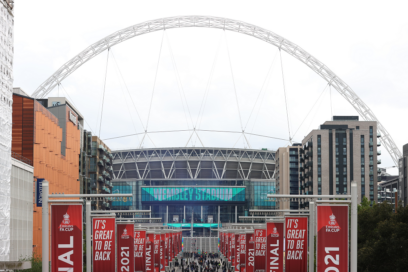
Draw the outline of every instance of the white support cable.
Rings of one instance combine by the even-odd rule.
[[[40,85],[32,95],[33,98],[44,98],[63,80],[84,64],[109,48],[132,38],[149,33],[166,29],[191,27],[220,29],[227,30],[247,35],[253,37],[280,48],[296,59],[300,61],[334,87],[347,102],[349,102],[365,121],[377,121],[377,132],[387,136],[380,139],[396,165],[402,155],[401,151],[385,128],[379,121],[373,112],[369,108],[346,83],[325,65],[299,46],[279,35],[266,29],[244,22],[220,17],[202,16],[178,16],[152,20],[134,25],[115,32],[89,46],[62,66]]]
[[[301,123],[298,128],[293,135],[293,139],[297,133],[302,125],[303,125],[304,122],[312,111],[314,107],[319,100],[322,95],[326,89],[329,85],[330,84],[325,84],[325,87],[318,97],[310,110]]]
[[[241,114],[239,105],[238,98],[235,81],[234,74],[233,72],[231,59],[230,54],[226,33],[224,30],[224,35],[226,44],[227,52],[229,63],[231,75],[233,83],[234,93],[235,95],[238,112],[241,128],[241,129],[244,133],[244,130],[242,122]]]
[[[99,133],[98,137],[100,138],[101,131],[101,127],[103,115],[103,112],[104,100],[106,88],[107,73],[109,60],[109,56],[110,48],[108,48],[107,57],[105,72],[104,86],[103,90],[102,105],[100,119],[99,129]]]
[[[292,142],[290,126],[289,112],[287,102],[286,88],[284,75],[283,66],[282,56],[281,51],[281,47],[279,47],[280,58],[281,70],[283,86],[285,101],[286,111],[288,127],[289,139],[290,144],[292,144]]]
[[[62,89],[68,97],[70,101],[76,109],[77,108],[78,108],[76,104],[75,104],[73,100],[69,95],[69,94],[66,90],[62,84],[63,83],[59,83],[60,86],[61,84]],[[95,135],[94,131],[93,133],[92,127],[89,124],[85,118],[84,119],[85,123],[87,124],[92,133],[93,134]]]
[[[113,51],[111,48],[111,53],[113,58],[116,65],[116,74],[119,80],[119,84],[121,92],[122,92],[125,104],[129,114],[129,116],[131,120],[133,127],[135,131],[136,137],[139,143],[141,143],[138,136],[136,127],[130,111],[126,97],[122,87],[122,83],[121,85],[120,80],[118,73],[120,73],[119,68],[117,64],[116,58],[114,56]]]
[[[146,133],[148,128],[150,117],[150,116],[152,105],[154,95],[156,84],[158,72],[161,56],[162,49],[164,37],[165,32],[163,32],[163,33],[160,46],[159,54],[157,63],[156,68],[152,93],[149,109],[147,121],[145,131]]]
[[[139,113],[132,97],[129,90],[125,80],[122,74],[119,66],[115,57],[112,49],[111,53],[113,57],[118,70],[124,84],[129,96],[135,110],[137,114],[139,120],[143,128],[144,131],[145,129],[145,127],[143,123]]]
[[[271,72],[272,72],[273,65],[275,61],[278,51],[276,51],[275,55],[267,72],[264,80],[260,89],[253,107],[246,123],[244,129],[245,131],[247,126],[255,109],[262,92],[265,92],[267,86],[269,82]],[[261,102],[262,104],[262,99]],[[258,109],[260,108],[259,106]]]
[[[187,115],[185,112],[184,105],[185,102],[187,110],[191,123],[194,128],[194,125],[190,110],[188,104],[186,96],[184,90],[181,80],[179,72],[174,56],[172,48],[169,37],[168,36],[166,31],[165,30],[165,35],[167,40],[170,53],[173,66],[173,68],[175,71],[176,81],[179,88],[179,91],[182,104],[183,110],[185,114],[187,125],[189,129],[189,124],[188,120]],[[183,99],[184,97],[184,101],[183,103]]]

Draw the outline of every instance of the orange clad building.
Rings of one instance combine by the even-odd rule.
[[[21,155],[29,159],[33,162],[34,170],[34,178],[43,178],[49,182],[49,193],[80,194],[79,169],[80,137],[80,130],[73,120],[78,117],[74,111],[67,105],[63,105],[66,116],[64,124],[59,124],[58,118],[33,98],[16,94],[13,94],[13,106],[12,147],[12,151]],[[41,256],[42,248],[42,209],[33,204],[33,251]]]

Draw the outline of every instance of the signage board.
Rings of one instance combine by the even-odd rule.
[[[93,233],[93,271],[102,272],[109,272],[115,270],[115,241],[116,231],[115,227],[116,225],[115,218],[110,218],[96,217],[92,219]]]
[[[36,192],[35,196],[36,204],[37,207],[42,207],[42,184],[44,180],[45,179],[37,179],[36,184]]]
[[[317,267],[317,272],[335,271],[340,272],[344,272],[348,271],[349,263],[349,205],[317,205],[317,261],[316,259]]]
[[[286,235],[285,248],[285,272],[307,272],[307,266],[308,258],[307,254],[308,248],[308,217],[285,217],[285,231]]]
[[[284,258],[283,253],[284,241],[283,243],[284,231],[284,222],[267,222],[267,232],[266,243],[267,241],[266,250],[266,271],[271,272],[283,272],[283,260]]]
[[[233,202],[245,202],[245,187],[152,187],[148,187],[142,187],[142,201],[167,201],[178,202],[183,201],[187,202],[196,201],[204,202],[213,201],[222,202],[226,201]]]
[[[154,234],[154,270],[155,272],[159,272],[160,270],[160,255],[159,251],[160,245],[160,234]]]
[[[255,260],[254,251],[254,233],[246,233],[246,262],[245,271],[248,272],[254,272],[254,264]]]
[[[266,251],[266,229],[256,229],[254,230],[255,244],[255,264],[254,268],[255,272],[263,272],[265,271],[266,261],[265,255]]]
[[[51,206],[51,271],[82,271],[83,269],[82,262],[83,255],[82,240],[82,204],[63,205],[53,204]]]
[[[134,224],[117,224],[117,233],[118,233],[116,241],[117,241],[117,271],[135,271],[135,267],[134,248]]]
[[[161,233],[160,236],[160,271],[165,271],[165,245],[166,235],[165,233]]]
[[[235,256],[236,258],[235,263],[235,272],[239,272],[240,270],[240,234],[235,234],[236,243]]]
[[[145,261],[146,235],[146,231],[137,229],[135,231],[134,245],[135,249],[135,256],[134,254],[135,260],[135,272],[145,272],[146,270],[145,264],[146,260]]]
[[[153,272],[154,270],[154,249],[153,251],[154,245],[154,233],[147,233],[146,237],[146,263],[145,268],[146,266],[146,272]]]
[[[246,272],[246,238],[246,234],[240,234],[240,271],[242,272]]]

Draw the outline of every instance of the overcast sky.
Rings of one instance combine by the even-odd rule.
[[[324,87],[328,84],[303,64],[282,52],[283,74],[288,105],[288,115],[286,110],[280,56],[276,48],[259,40],[240,34],[211,29],[193,29],[163,30],[134,38],[112,48],[108,58],[106,51],[87,63],[62,82],[62,86],[53,90],[49,96],[67,96],[85,117],[87,129],[104,139],[142,132],[146,126],[148,131],[186,130],[194,127],[203,130],[241,131],[284,139],[289,137],[287,118],[289,115],[290,133],[299,143],[307,133],[335,115],[353,115],[358,113],[335,91]],[[370,108],[390,133],[400,149],[408,142],[406,125],[408,94],[408,21],[406,1],[166,1],[66,1],[60,0],[44,1],[16,0],[15,21],[14,86],[22,88],[30,94],[62,65],[91,44],[118,30],[149,20],[180,15],[204,15],[224,17],[239,20],[268,29],[297,44],[325,64],[349,85]],[[192,132],[153,133],[141,143],[143,135],[104,141],[113,149],[160,147],[198,146],[215,147],[243,147],[276,149],[288,145],[287,141],[248,135],[247,140],[239,133],[200,132],[190,137]],[[392,166],[393,162],[383,146],[382,166]],[[102,116],[101,109],[104,88],[105,92]]]

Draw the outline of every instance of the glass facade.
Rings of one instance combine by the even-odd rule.
[[[275,194],[275,182],[270,180],[260,181],[226,180],[197,181],[189,180],[136,180],[134,181],[127,181],[113,182],[113,195],[120,193],[131,193],[133,196],[132,200],[124,199],[117,199],[112,202],[112,209],[131,210],[135,209],[152,210],[151,217],[156,218],[162,217],[162,222],[178,224],[180,223],[189,224],[193,223],[197,224],[218,223],[218,207],[220,207],[220,223],[235,223],[235,217],[248,215],[250,209],[275,209],[275,202],[268,199],[266,194]],[[197,230],[201,236],[209,235],[209,231],[201,230]],[[192,186],[193,183],[198,183],[198,185]],[[168,208],[168,217],[166,218],[167,210]]]

